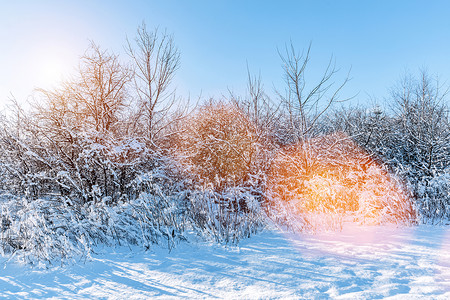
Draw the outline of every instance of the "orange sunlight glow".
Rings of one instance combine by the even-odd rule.
[[[269,187],[276,199],[288,204],[299,214],[306,218],[306,222],[313,222],[313,216],[328,216],[332,215],[344,218],[344,220],[366,224],[395,223],[404,222],[414,219],[415,213],[407,192],[401,181],[388,171],[386,167],[353,142],[348,136],[342,133],[333,134],[316,138],[283,149],[276,157],[270,174]]]

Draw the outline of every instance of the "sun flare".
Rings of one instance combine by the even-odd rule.
[[[31,61],[29,67],[34,87],[47,89],[56,87],[68,76],[75,71],[74,66],[76,66],[78,58],[78,54],[74,53],[74,51],[61,44],[53,42],[48,42],[49,45],[37,47],[33,53],[33,60]]]
[[[44,81],[49,82],[54,82],[60,79],[61,76],[63,72],[63,67],[61,62],[56,60],[52,61],[48,61],[45,67],[42,72],[43,78]]]
[[[64,67],[64,63],[61,58],[53,57],[47,57],[42,60],[37,67],[38,79],[40,84],[46,87],[53,86],[57,85],[61,81],[65,71]]]

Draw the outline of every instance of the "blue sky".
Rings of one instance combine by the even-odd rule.
[[[181,53],[181,67],[176,75],[175,82],[179,95],[197,97],[201,94],[205,98],[226,96],[228,88],[240,94],[245,90],[247,64],[252,72],[261,74],[265,88],[270,95],[275,87],[283,88],[281,61],[276,49],[281,49],[291,40],[298,51],[304,49],[312,42],[311,64],[307,75],[311,82],[323,71],[332,55],[335,60],[342,79],[351,68],[351,81],[343,92],[343,97],[358,94],[352,102],[367,103],[371,98],[382,100],[388,95],[388,90],[406,71],[415,72],[424,67],[431,73],[440,75],[443,81],[450,79],[450,2],[443,1],[163,1],[2,1],[0,15],[0,103],[5,103],[10,92],[21,101],[36,87],[48,88],[57,85],[59,78],[74,72],[79,59],[91,40],[125,57],[123,50],[126,36],[133,37],[137,26],[144,20],[150,29],[158,26],[173,34]]]

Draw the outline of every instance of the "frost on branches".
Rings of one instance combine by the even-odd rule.
[[[81,60],[77,75],[53,90],[39,90],[29,113],[16,103],[0,120],[0,253],[27,263],[37,264],[85,258],[102,245],[138,245],[147,250],[156,244],[171,249],[179,242],[195,236],[220,243],[235,244],[269,225],[282,226],[293,230],[314,231],[326,229],[339,230],[345,221],[373,225],[382,223],[413,224],[418,221],[445,224],[450,221],[450,126],[446,93],[440,92],[439,84],[423,73],[419,79],[407,78],[392,94],[394,109],[389,111],[377,106],[372,109],[345,107],[340,110],[331,110],[348,78],[335,87],[333,77],[337,70],[331,62],[317,84],[306,84],[305,70],[309,61],[310,49],[301,54],[291,45],[282,58],[286,86],[277,92],[277,99],[271,99],[264,92],[260,78],[249,77],[247,96],[208,100],[193,108],[182,105],[170,83],[179,66],[180,56],[171,36],[157,31],[148,33],[144,25],[138,28],[136,39],[127,42],[129,61],[123,62],[119,57],[92,44]]]

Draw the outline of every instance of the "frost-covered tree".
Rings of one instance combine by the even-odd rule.
[[[432,176],[434,172],[443,170],[450,165],[450,135],[449,110],[447,95],[447,90],[440,83],[437,79],[433,79],[425,72],[421,72],[419,78],[415,78],[411,76],[406,76],[400,83],[398,87],[392,90],[392,98],[395,104],[394,109],[397,124],[396,133],[397,143],[391,147],[395,150],[394,156],[400,163],[410,168],[409,177],[415,177]]]
[[[364,149],[375,156],[392,171],[402,178],[408,187],[411,197],[415,199],[417,208],[421,216],[425,219],[437,220],[448,217],[449,206],[448,201],[448,196],[445,191],[448,184],[446,180],[449,166],[450,138],[449,108],[447,97],[447,91],[440,83],[425,72],[421,72],[419,78],[411,75],[405,76],[399,84],[391,89],[392,110],[353,108],[346,108],[328,116],[328,121],[325,126],[330,133],[337,129],[346,132]],[[440,182],[443,186],[439,188],[436,182]]]
[[[392,90],[392,97],[395,102],[395,129],[394,138],[391,147],[392,154],[391,158],[399,170],[405,175],[416,200],[419,211],[424,221],[448,219],[450,215],[450,203],[447,191],[448,184],[448,171],[450,167],[450,128],[448,94],[448,89],[440,84],[439,80],[432,77],[423,71],[419,77],[407,76],[400,82],[399,86]]]

